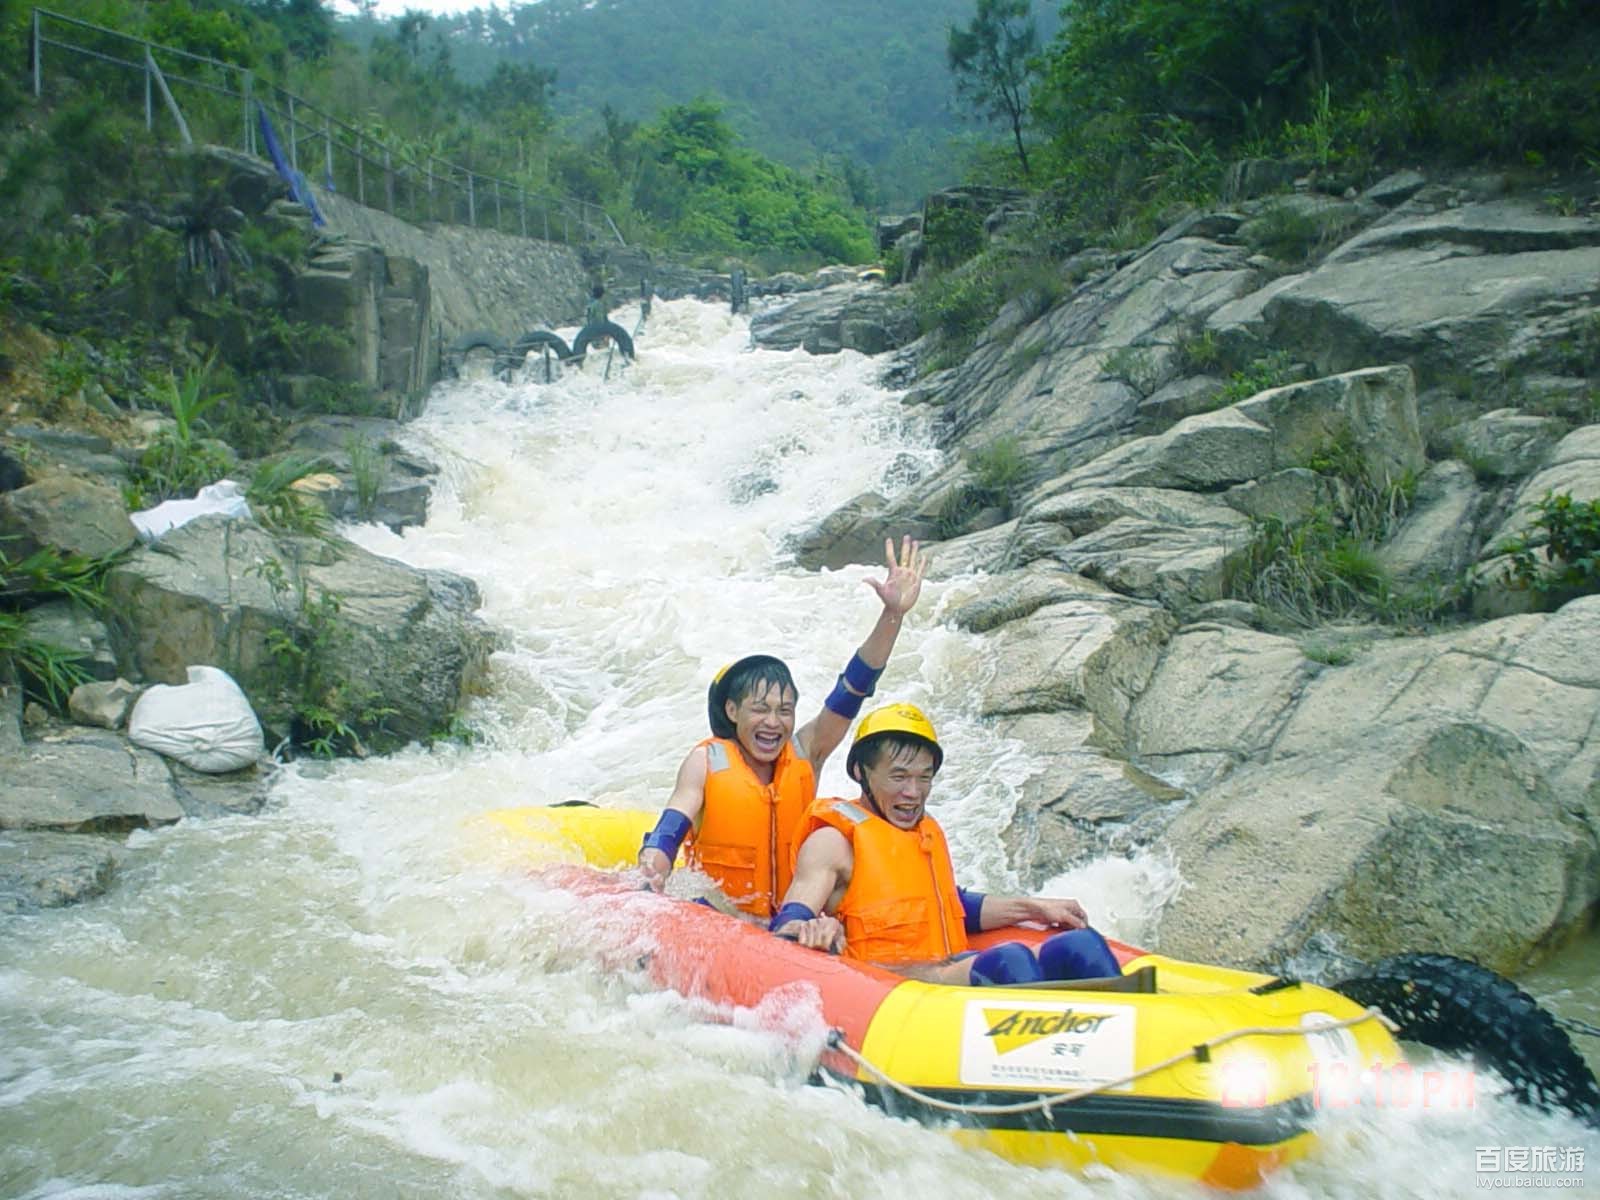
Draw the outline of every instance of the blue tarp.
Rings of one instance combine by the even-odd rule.
[[[258,100],[257,104],[259,128],[268,154],[279,174],[289,186],[292,197],[310,211],[314,226],[320,227],[327,224],[303,175],[292,167],[286,158],[279,143],[265,107]]]

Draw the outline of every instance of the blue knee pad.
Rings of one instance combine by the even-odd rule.
[[[1083,928],[1054,935],[1039,946],[1038,959],[1044,978],[1055,980],[1089,979],[1121,975],[1120,965],[1103,936],[1092,928]]]
[[[1018,943],[1006,943],[983,951],[974,958],[971,971],[972,986],[990,986],[1036,982],[1044,978],[1039,962],[1027,947]]]

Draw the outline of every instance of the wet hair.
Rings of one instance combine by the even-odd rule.
[[[913,734],[896,731],[889,731],[868,736],[855,748],[849,773],[856,782],[865,786],[865,770],[876,766],[886,758],[909,757],[920,751],[930,751],[933,757],[933,769],[936,775],[942,764],[942,748],[924,738]]]
[[[725,704],[731,700],[736,706],[750,695],[763,693],[776,684],[782,694],[786,693],[798,698],[798,691],[788,667],[782,660],[766,655],[753,655],[736,661],[711,685],[708,696],[708,715],[712,735],[730,739],[736,737],[736,728],[726,715]]]
[[[595,283],[591,290],[591,297],[597,299],[604,297],[605,289],[603,284]]]

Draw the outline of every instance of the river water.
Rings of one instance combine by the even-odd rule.
[[[518,867],[473,818],[491,808],[583,799],[614,806],[660,806],[682,754],[704,733],[704,689],[716,667],[747,652],[777,652],[794,666],[808,716],[878,611],[863,568],[807,573],[786,562],[785,539],[860,491],[899,487],[940,456],[860,356],[749,351],[746,322],[713,305],[658,303],[636,366],[605,380],[600,361],[549,384],[442,384],[409,435],[445,466],[429,525],[400,536],[369,526],[350,534],[376,552],[474,577],[504,641],[470,716],[480,740],[361,762],[295,764],[281,773],[262,815],[182,824],[129,838],[128,865],[107,897],[0,926],[0,1197],[141,1197],[1151,1197],[1202,1193],[1111,1173],[1084,1177],[1018,1167],[874,1112],[843,1092],[804,1085],[821,1033],[805,1012],[716,1013],[593,964],[591,917]],[[1471,1111],[1328,1112],[1325,1153],[1273,1179],[1263,1194],[1278,1198],[1578,1193],[1600,1184],[1600,1140],[1565,1119],[1529,1115],[1483,1086]],[[924,705],[948,750],[934,798],[965,882],[996,889],[1017,885],[998,839],[1032,763],[1025,746],[1001,740],[976,720],[966,699],[986,669],[980,641],[945,627],[940,616],[976,586],[962,578],[931,581],[904,631],[879,695]],[[1048,886],[1081,897],[1103,929],[1146,941],[1161,903],[1181,881],[1168,863],[1103,860]],[[1535,990],[1572,1015],[1600,1020],[1593,942],[1537,976]],[[1478,1170],[1482,1148],[1576,1148],[1587,1161],[1559,1178]],[[845,790],[840,754],[824,773],[823,791]]]

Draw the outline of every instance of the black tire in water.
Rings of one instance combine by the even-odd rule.
[[[492,332],[479,330],[465,333],[452,341],[446,351],[447,354],[462,356],[475,349],[484,348],[496,354],[503,354],[506,349],[504,340]]]
[[[532,330],[521,335],[512,345],[511,354],[519,364],[529,352],[548,346],[561,360],[571,357],[573,352],[559,335],[547,330]]]
[[[1397,1037],[1447,1052],[1472,1056],[1477,1063],[1505,1077],[1518,1100],[1546,1111],[1562,1109],[1600,1129],[1600,1084],[1555,1019],[1512,982],[1487,969],[1455,957],[1436,954],[1408,954],[1385,959],[1355,977],[1332,985],[1334,990],[1363,1006],[1375,1006],[1400,1028]]]
[[[459,375],[461,365],[468,354],[475,350],[483,349],[493,354],[497,365],[507,353],[506,343],[498,335],[488,331],[477,330],[467,332],[454,339],[443,353],[444,364],[453,375]]]
[[[585,354],[590,344],[598,337],[610,337],[625,357],[631,359],[635,357],[633,341],[630,335],[618,325],[609,321],[603,321],[584,326],[575,338],[572,349],[573,356],[581,356]]]
[[[573,352],[559,335],[546,330],[532,330],[523,334],[512,343],[510,348],[496,363],[503,381],[510,382],[513,374],[524,366],[528,353],[546,347],[560,360],[571,358]]]

